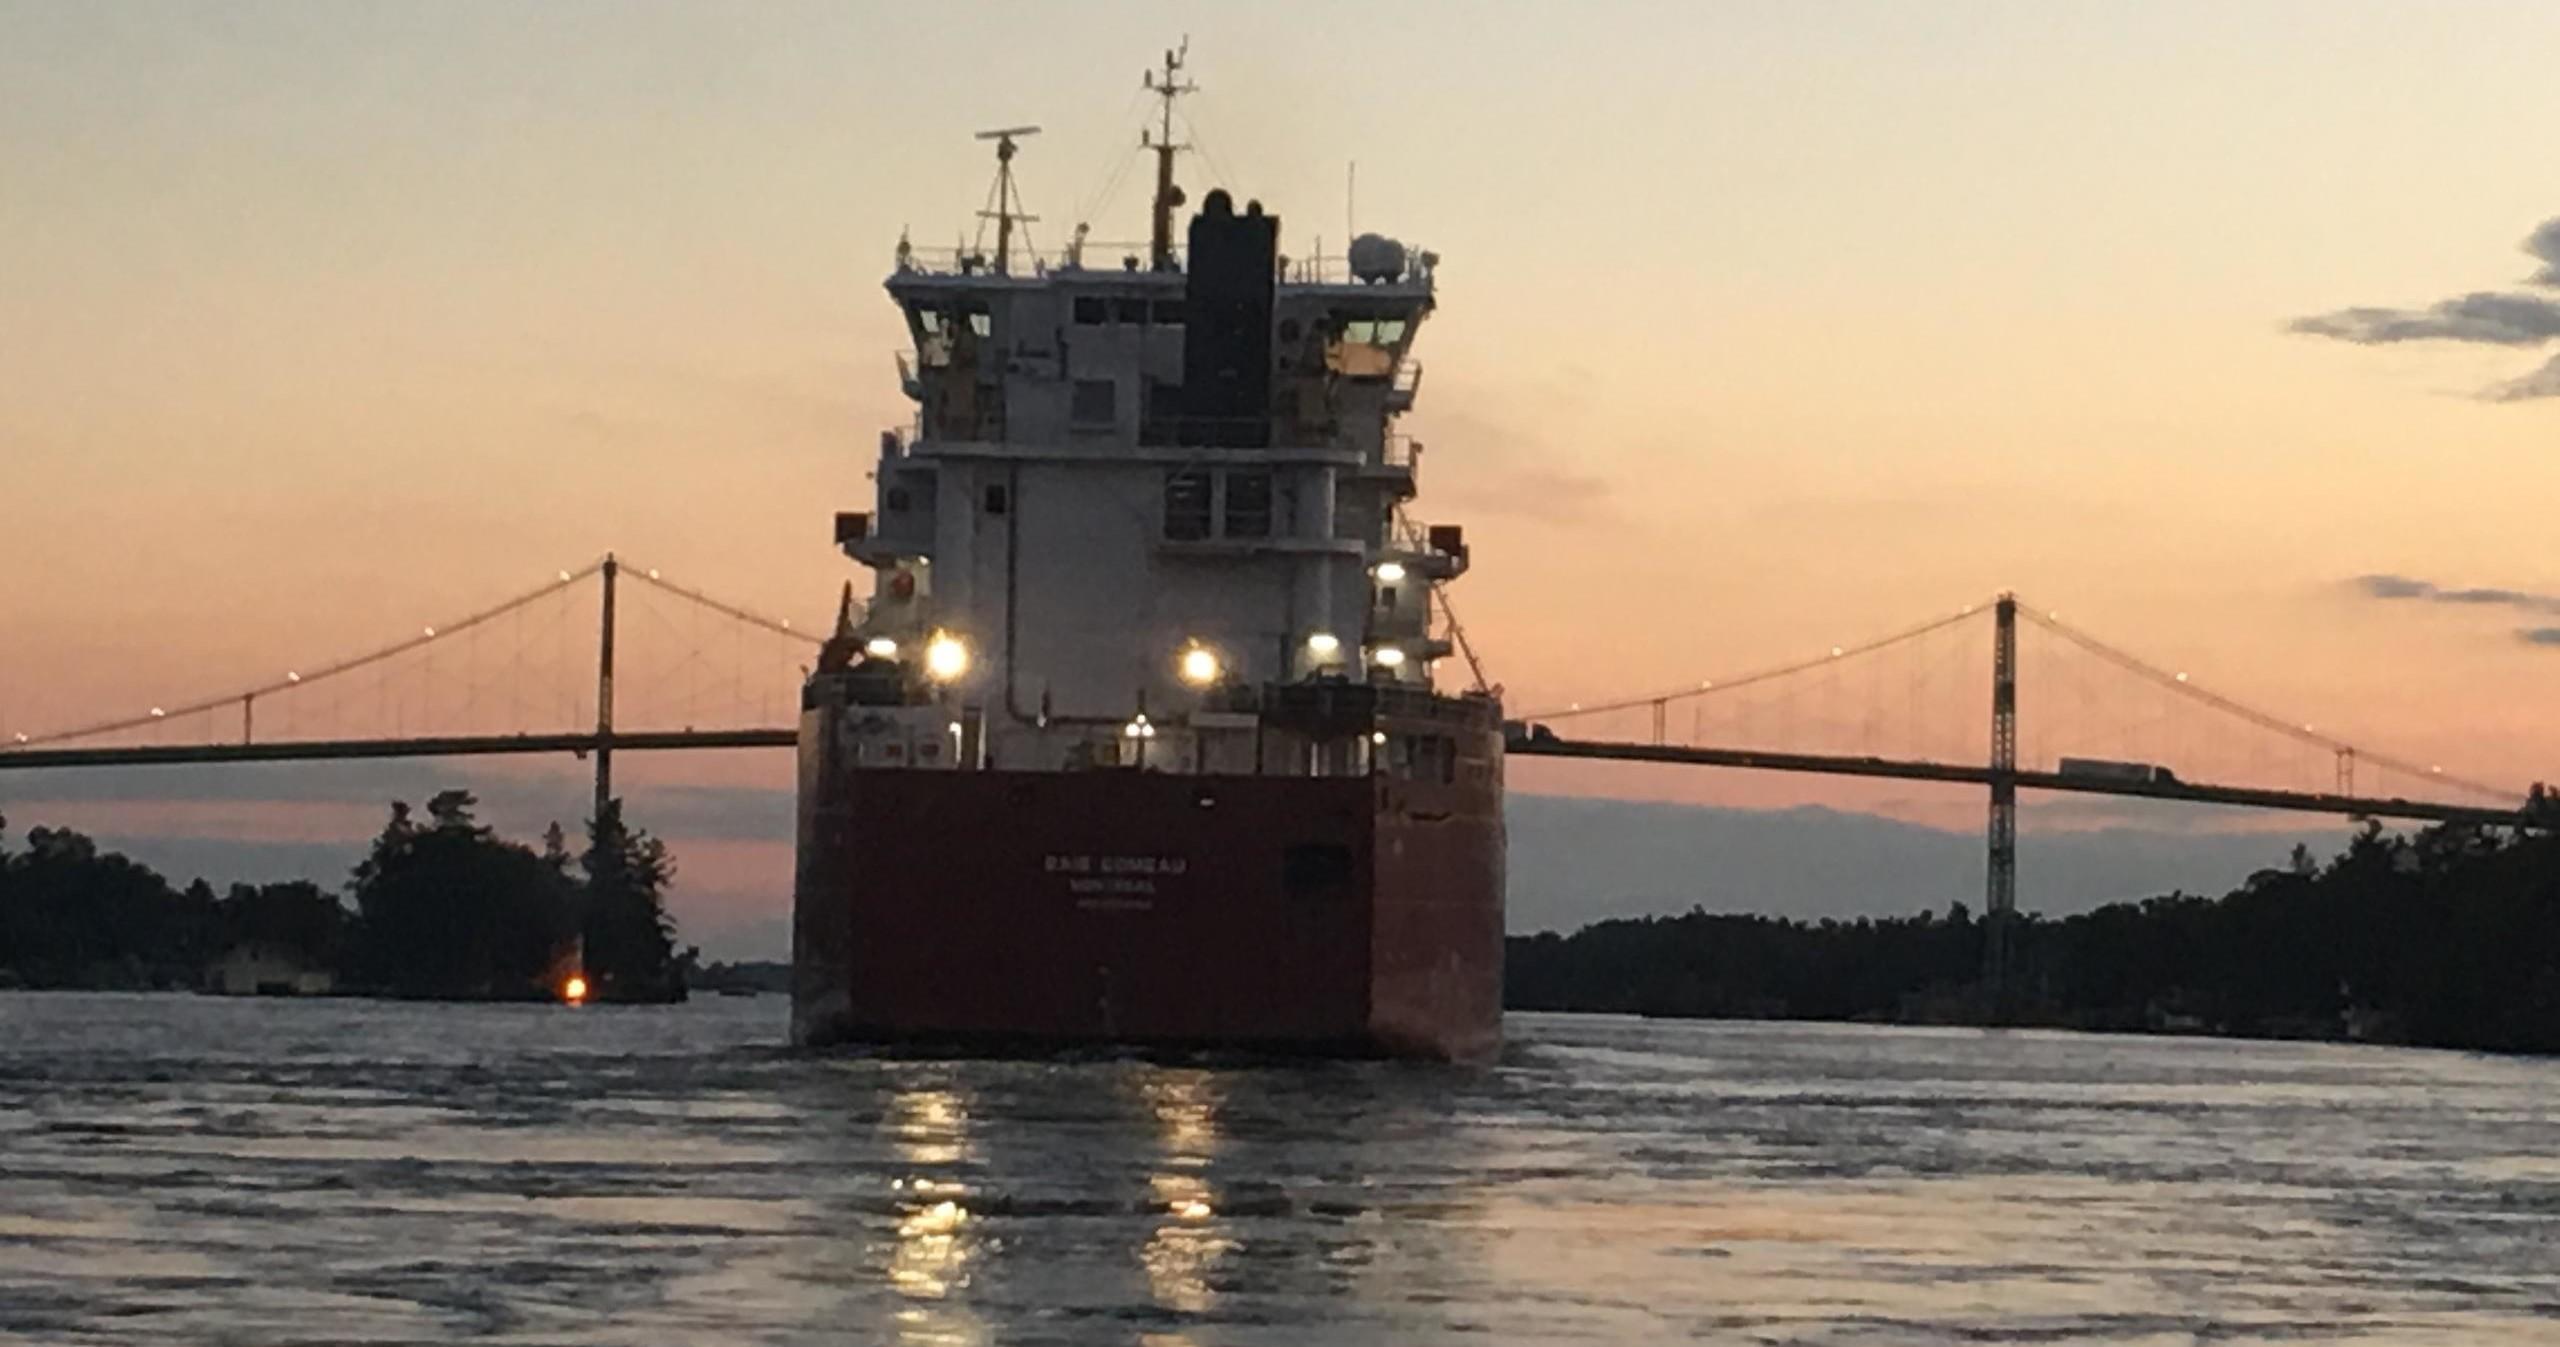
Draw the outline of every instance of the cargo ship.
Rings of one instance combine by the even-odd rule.
[[[1504,879],[1502,726],[1498,692],[1440,671],[1474,667],[1440,593],[1470,562],[1460,527],[1412,523],[1422,449],[1396,428],[1422,384],[1413,343],[1435,304],[1437,257],[1380,234],[1360,234],[1339,258],[1284,256],[1278,215],[1215,189],[1182,224],[1174,99],[1191,90],[1176,51],[1144,80],[1163,105],[1140,144],[1155,166],[1150,238],[1143,251],[1089,245],[1084,226],[1053,256],[1029,246],[1011,163],[1033,126],[994,131],[993,244],[930,257],[901,238],[886,286],[913,342],[897,363],[915,421],[881,436],[869,509],[836,514],[836,544],[868,574],[864,601],[852,582],[804,691],[799,733],[792,1035],[802,1045],[856,1042],[1003,1051],[1089,1045],[1485,1060],[1499,1047]]]

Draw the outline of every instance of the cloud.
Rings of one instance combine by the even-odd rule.
[[[2479,396],[2484,400],[2495,402],[2513,402],[2560,396],[2560,356],[2556,356],[2531,374],[2482,390]]]
[[[2355,583],[2371,597],[2383,599],[2401,599],[2424,598],[2431,596],[2437,590],[2434,585],[2424,580],[2389,574],[2375,574],[2360,577]]]
[[[2481,289],[2416,308],[2358,306],[2297,318],[2288,325],[2289,331],[2362,345],[2438,341],[2509,348],[2535,347],[2560,339],[2560,300],[2527,293]],[[2487,402],[2509,403],[2560,397],[2560,356],[2535,372],[2479,390],[2476,397]],[[2538,224],[2522,243],[2522,250],[2542,264],[2526,279],[2532,285],[2560,289],[2560,216]]]
[[[2560,337],[2560,302],[2534,295],[2481,291],[2448,299],[2418,310],[2358,306],[2295,320],[2292,331],[2361,344],[2384,344],[2410,341],[2435,340],[2508,346],[2532,346]]]
[[[2381,601],[2434,603],[2465,607],[2503,609],[2534,615],[2560,615],[2560,594],[2549,594],[2504,587],[2447,587],[2421,578],[2378,572],[2358,577],[2350,583],[2367,597]],[[2560,626],[2546,625],[2516,629],[2515,638],[2526,644],[2541,647],[2560,647]]]
[[[2541,222],[2523,243],[2523,250],[2544,264],[2528,279],[2535,285],[2560,287],[2560,216]]]
[[[2512,608],[2523,612],[2560,614],[2560,596],[2502,587],[2446,587],[2421,578],[2385,573],[2361,576],[2351,583],[2369,597],[2387,601],[2414,600],[2463,606]]]

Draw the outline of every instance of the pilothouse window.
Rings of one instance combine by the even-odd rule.
[[[1396,348],[1405,334],[1407,320],[1355,318],[1336,320],[1326,350],[1326,365],[1335,373],[1354,378],[1383,377],[1392,371]]]

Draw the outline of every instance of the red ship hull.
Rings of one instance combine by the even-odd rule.
[[[794,1041],[1222,1046],[1259,1050],[1486,1060],[1499,1050],[1503,911],[1503,842],[1498,742],[1488,737],[1472,780],[1179,774],[1116,770],[1053,772],[836,769],[804,747],[799,872],[795,891]]]

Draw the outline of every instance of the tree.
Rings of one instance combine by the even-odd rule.
[[[575,933],[572,883],[529,848],[499,838],[472,815],[477,801],[466,791],[448,790],[428,801],[429,827],[418,827],[405,803],[394,802],[386,826],[354,873],[351,888],[359,913],[357,973],[368,984],[402,996],[524,998],[547,996]]]
[[[2017,923],[2017,965],[2031,990],[2028,1019],[2087,1028],[2200,1027],[2226,1033],[2377,1037],[2431,1045],[2509,1051],[2560,1051],[2560,836],[2442,824],[2403,838],[2368,825],[2324,868],[2299,848],[2285,867],[2262,870],[2221,899],[2178,894],[2112,905],[2057,921],[2028,916]],[[1946,1002],[1937,992],[1975,978],[1980,946],[1959,906],[1948,917],[1808,922],[1704,913],[1593,924],[1569,936],[1512,937],[1507,950],[1506,993],[1514,1007],[1702,1016],[1909,1017]]]
[[[0,859],[0,959],[16,980],[35,987],[95,987],[133,989],[192,985],[209,931],[201,912],[154,871],[120,854],[100,851],[93,840],[73,830],[38,827],[28,831],[26,849]]]
[[[342,956],[349,915],[340,901],[309,880],[295,880],[258,885],[234,884],[219,905],[217,946],[225,949],[254,944],[291,952],[308,966],[334,968]]]
[[[609,800],[589,826],[589,845],[580,863],[586,878],[581,926],[584,937],[585,973],[597,999],[621,1001],[671,1001],[685,999],[684,976],[673,951],[672,924],[664,909],[664,894],[674,875],[674,863],[662,841],[625,823],[620,800]]]

